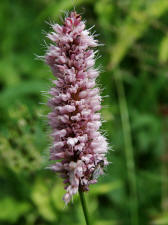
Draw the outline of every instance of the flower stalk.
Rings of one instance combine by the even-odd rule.
[[[135,162],[134,161],[134,153],[132,141],[131,130],[129,118],[128,108],[125,93],[122,77],[119,70],[116,69],[114,72],[114,77],[117,91],[119,100],[119,105],[121,118],[123,133],[124,141],[125,149],[124,147],[125,153],[126,166],[127,170],[128,182],[130,193],[130,197],[129,195],[130,201],[130,208],[131,224],[133,225],[137,225],[139,224],[138,215],[138,200],[136,182]]]
[[[82,208],[85,219],[86,225],[90,225],[89,217],[87,207],[85,198],[84,193],[83,191],[79,189],[79,194]]]

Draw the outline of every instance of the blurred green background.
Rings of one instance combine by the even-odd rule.
[[[103,102],[102,114],[105,121],[103,129],[108,138],[110,145],[114,150],[109,152],[108,157],[111,163],[105,175],[99,179],[98,183],[92,186],[86,196],[88,203],[92,225],[168,225],[168,219],[168,96],[168,0],[79,0],[75,1],[69,0],[0,0],[0,7],[0,130],[0,224],[5,225],[85,225],[78,196],[74,197],[74,202],[65,207],[62,198],[64,191],[62,181],[53,173],[44,169],[48,161],[49,139],[47,135],[48,129],[46,122],[47,107],[41,103],[46,102],[47,98],[40,93],[49,89],[52,76],[51,71],[43,62],[36,60],[35,54],[44,55],[47,41],[45,35],[50,29],[46,21],[60,22],[66,11],[73,10],[74,4],[76,9],[87,21],[87,27],[95,26],[95,30],[99,35],[98,40],[105,45],[99,48],[101,57],[97,61],[97,66],[101,65],[101,72],[98,82],[102,90],[102,95],[107,96]]]

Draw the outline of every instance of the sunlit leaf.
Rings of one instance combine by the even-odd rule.
[[[161,63],[165,63],[167,61],[168,57],[168,36],[166,35],[162,40],[160,44],[159,55],[159,59]]]
[[[30,209],[31,208],[29,203],[25,202],[20,202],[15,200],[15,199],[11,197],[7,197],[2,199],[1,198],[0,205],[0,219],[1,221],[16,222],[21,216],[25,216],[25,215]]]
[[[50,199],[50,193],[47,187],[44,182],[41,181],[43,180],[38,179],[33,188],[32,194],[31,196],[33,201],[37,207],[39,212],[43,218],[44,218],[49,221],[55,221],[57,219],[57,215],[52,206]]]

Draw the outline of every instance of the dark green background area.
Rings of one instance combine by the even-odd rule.
[[[53,173],[44,169],[48,163],[50,140],[48,136],[49,129],[47,125],[46,116],[49,109],[44,104],[48,98],[40,92],[49,90],[51,84],[52,74],[50,70],[43,62],[36,59],[36,55],[44,55],[48,41],[45,34],[51,30],[47,22],[55,22],[60,23],[66,12],[73,10],[74,6],[87,22],[87,28],[95,25],[94,30],[99,34],[98,39],[104,46],[99,47],[99,53],[102,57],[97,60],[96,67],[100,67],[100,76],[97,80],[103,96],[102,116],[105,121],[102,130],[108,138],[110,148],[114,150],[108,152],[108,159],[112,162],[108,167],[104,176],[100,178],[98,183],[92,186],[86,196],[92,225],[168,225],[168,219],[168,0],[162,0],[67,0],[0,0],[0,7],[0,140],[0,225],[81,225],[85,224],[79,200],[79,196],[75,196],[72,203],[65,207],[62,197],[65,192],[61,179]]]

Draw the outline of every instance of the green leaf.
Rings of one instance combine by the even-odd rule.
[[[56,184],[53,188],[51,193],[51,197],[54,204],[57,209],[60,210],[66,209],[65,206],[65,204],[63,200],[63,197],[65,193],[65,191],[63,187],[63,184],[61,183],[56,183]]]
[[[110,0],[99,0],[101,1],[96,1],[95,6],[95,10],[98,15],[99,15],[99,19],[102,26],[107,29],[111,28],[111,22],[110,24],[112,16],[112,15],[114,12],[114,7]]]
[[[115,221],[110,220],[110,221],[103,220],[99,220],[95,222],[94,225],[116,225],[119,224]]]
[[[157,1],[152,1],[143,11],[140,9],[135,10],[135,9],[129,13],[127,18],[123,23],[118,29],[118,38],[116,44],[113,46],[111,56],[111,60],[110,67],[113,68],[117,66],[121,61],[126,54],[129,48],[134,44],[137,39],[141,37],[146,29],[150,26],[151,22],[158,18],[164,13],[168,10],[168,1],[166,0],[161,0]]]
[[[159,55],[159,60],[161,63],[165,63],[167,61],[168,57],[168,33],[162,40],[160,44]]]
[[[116,181],[105,183],[93,185],[90,189],[90,193],[93,195],[106,194],[104,193],[108,194],[107,193],[115,190],[120,188],[121,186],[121,182],[118,180]]]
[[[15,200],[15,199],[11,197],[8,197],[1,199],[0,204],[0,220],[7,221],[14,223],[15,222],[23,215],[25,216],[25,214],[29,211],[31,207],[30,206],[27,202],[20,202]]]
[[[166,212],[164,213],[163,213],[155,219],[153,220],[151,224],[154,225],[164,225],[168,224],[168,213]]]
[[[1,95],[0,98],[1,105],[7,105],[12,104],[18,100],[20,98],[24,98],[27,96],[25,95],[34,94],[38,94],[36,95],[40,96],[42,90],[46,90],[47,88],[47,83],[42,81],[34,80],[30,81],[28,81],[19,83],[19,85],[16,85],[4,90]]]
[[[39,212],[43,218],[44,218],[49,221],[53,221],[57,220],[57,215],[52,206],[50,199],[50,193],[47,186],[45,184],[43,180],[38,179],[35,184],[33,188],[32,194],[31,196],[33,201],[37,207]]]
[[[56,2],[54,1],[49,4],[48,3],[48,7],[46,7],[46,9],[42,11],[42,12],[37,19],[37,21],[39,21],[44,20],[48,15],[51,19],[52,16],[54,19],[57,19],[60,15],[62,11],[71,9],[72,8],[75,6],[78,7],[76,6],[80,5],[85,2],[85,3],[87,2],[91,2],[91,0],[73,0],[75,1],[60,0],[62,1],[58,1]],[[93,1],[95,0],[92,0]]]

